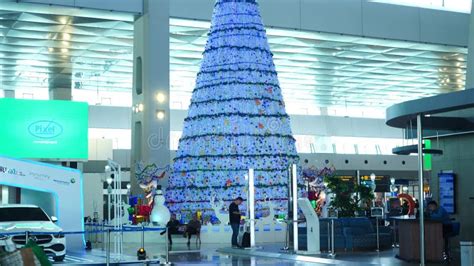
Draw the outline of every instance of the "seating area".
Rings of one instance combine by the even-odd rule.
[[[363,217],[364,218],[340,218],[334,220],[334,245],[336,251],[374,250],[377,248],[375,220]],[[331,219],[320,219],[320,242],[321,250],[328,250],[328,234],[330,238],[331,226]],[[385,249],[390,247],[393,242],[391,229],[389,227],[379,226],[379,239],[380,249]],[[299,243],[302,248],[306,248],[306,227],[299,227]]]

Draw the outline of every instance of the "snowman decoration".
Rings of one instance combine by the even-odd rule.
[[[153,206],[153,208],[150,217],[150,221],[154,224],[161,226],[166,226],[167,223],[170,219],[170,212],[168,208],[164,205],[165,203],[165,198],[161,190],[160,189],[154,197]]]

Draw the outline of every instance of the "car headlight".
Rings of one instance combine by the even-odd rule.
[[[3,240],[7,240],[9,237],[10,236],[4,235],[0,235],[0,241]]]
[[[54,238],[64,238],[64,234],[61,232],[57,232],[59,233],[53,234]]]

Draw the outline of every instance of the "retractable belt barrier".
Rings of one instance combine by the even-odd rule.
[[[85,223],[86,230],[83,231],[62,231],[40,232],[31,231],[9,232],[4,233],[0,232],[0,236],[25,236],[25,239],[29,238],[30,235],[49,235],[53,234],[70,235],[85,234],[83,235],[100,234],[102,233],[107,235],[107,243],[106,257],[107,265],[111,264],[110,263],[110,233],[123,233],[138,232],[142,232],[142,245],[139,250],[144,250],[144,232],[157,232],[168,233],[167,228],[157,227],[133,226],[122,226],[122,229],[115,229],[115,226],[108,225],[99,223]],[[167,239],[165,241],[166,245],[165,258],[165,264],[170,264],[169,259],[169,251]],[[92,227],[100,227],[104,229],[98,230],[88,230],[86,229]]]
[[[158,228],[136,227],[129,227],[123,226],[123,230],[115,229],[98,230],[88,231],[58,231],[44,232],[26,231],[7,233],[1,233],[0,231],[0,236],[8,236],[25,235],[26,233],[38,235],[42,235],[61,234],[65,235],[82,234],[97,233],[118,232],[132,232],[153,231],[160,231],[162,232],[166,230],[166,228]],[[103,227],[110,228],[114,228],[114,226],[105,226]]]

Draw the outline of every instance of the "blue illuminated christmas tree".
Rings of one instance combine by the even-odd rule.
[[[258,5],[255,0],[217,0],[200,70],[197,76],[196,84],[180,141],[166,193],[167,204],[171,212],[189,215],[193,212],[202,211],[204,216],[214,215],[211,205],[213,199],[228,203],[238,196],[246,197],[246,183],[245,176],[249,168],[255,168],[256,196],[256,208],[258,216],[264,207],[263,200],[271,200],[277,208],[277,212],[285,212],[287,205],[288,166],[297,162],[298,158],[290,126],[290,121],[286,111],[266,34],[259,11]]]

